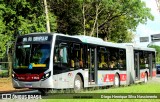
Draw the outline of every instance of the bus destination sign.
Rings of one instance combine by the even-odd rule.
[[[36,41],[48,41],[48,36],[36,36],[32,37],[25,37],[23,38],[23,42],[27,42]]]

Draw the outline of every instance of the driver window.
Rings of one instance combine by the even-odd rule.
[[[56,63],[60,62],[59,63],[61,62],[62,63],[68,63],[68,47],[67,43],[60,42],[62,43],[56,43],[54,51],[54,62]]]

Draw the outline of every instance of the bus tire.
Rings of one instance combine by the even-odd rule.
[[[119,87],[120,85],[120,79],[118,74],[115,74],[114,81],[114,87]]]
[[[145,73],[144,82],[145,83],[149,82],[148,81],[148,77],[147,73]]]
[[[74,91],[79,91],[83,89],[83,83],[81,77],[78,75],[77,74],[74,80]]]

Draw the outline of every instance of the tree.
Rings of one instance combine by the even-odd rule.
[[[56,17],[57,26],[56,31],[59,33],[74,35],[81,34],[81,33],[83,29],[81,23],[82,19],[81,16],[82,18],[81,9],[79,5],[80,5],[80,4],[78,0],[64,0],[66,1],[62,0],[48,0],[49,8],[50,12],[54,14]]]
[[[3,34],[4,31],[5,33],[6,27],[4,21],[3,23],[4,18],[3,20],[4,11],[3,10],[5,9],[5,5],[4,5],[0,3],[0,58],[4,58],[2,57],[4,56],[6,52],[7,42],[10,41],[11,37],[6,34]]]
[[[96,36],[97,30],[97,25],[98,27],[98,36],[102,38],[110,41],[119,42],[119,39],[116,38],[121,38],[122,42],[126,42],[125,38],[131,39],[132,38],[128,38],[127,34],[133,34],[130,32],[135,31],[135,30],[139,23],[144,23],[149,19],[153,20],[153,17],[150,12],[150,9],[146,7],[145,3],[143,1],[139,0],[110,0],[68,0],[64,1],[60,0],[50,0],[49,2],[52,11],[57,17],[58,26],[57,29],[58,32],[70,34],[72,35],[81,33],[82,34],[90,36]],[[133,35],[129,36],[132,37],[132,36]]]
[[[14,34],[13,37],[14,39],[17,35],[22,34],[26,34],[32,32],[45,31],[45,16],[43,14],[43,8],[41,3],[40,0],[36,1],[29,0],[8,0],[6,1],[5,2],[6,6],[8,10],[5,10],[4,19],[5,23],[6,21],[7,29],[10,31],[6,33],[10,33]]]
[[[7,9],[5,10],[4,17],[4,21],[7,26],[7,29],[10,31],[7,33],[11,33],[14,34],[14,39],[17,35],[21,34],[25,34],[33,32],[46,32],[46,24],[44,8],[44,2],[43,4],[42,0],[7,0],[3,2],[5,4]],[[52,24],[50,25],[56,25],[55,20],[54,22],[55,18],[54,15],[50,15],[51,22]],[[50,29],[53,31],[54,31],[55,28]],[[12,31],[14,32],[11,32]]]
[[[1,0],[0,3],[0,33],[1,39],[4,41],[0,41],[0,43],[4,43],[2,44],[1,44],[3,48],[1,48],[3,54],[0,54],[4,56],[5,51],[7,44],[8,41],[14,41],[17,36],[20,35],[26,34],[34,32],[46,32],[46,23],[44,9],[44,4],[42,1],[42,0],[5,0]],[[53,14],[49,14],[50,19],[52,28],[51,27],[51,31],[55,31],[56,24],[55,20],[56,18]]]
[[[14,42],[16,37],[19,35],[35,32],[46,32],[46,26],[44,8],[44,3],[40,0],[1,0],[0,3],[0,58],[1,58],[5,57],[7,48],[12,46],[11,41],[12,43]],[[55,20],[55,16],[52,14],[49,15],[49,16],[51,20],[51,26],[56,26]],[[12,61],[12,57],[11,53],[8,53],[7,55],[9,63]],[[10,75],[11,77],[11,70],[12,64],[10,63],[9,65],[9,69]],[[55,27],[50,30],[54,31]]]
[[[92,36],[94,36],[95,30],[98,23],[99,13],[100,15],[103,10],[104,10],[103,6],[102,1],[87,0],[83,0],[85,1],[82,1],[82,7],[83,21],[84,34],[85,36],[87,32],[87,35]]]
[[[98,33],[102,35],[99,36],[102,36],[108,40],[115,40],[113,41],[117,42],[116,38],[118,38],[118,37],[114,35],[123,35],[123,33],[128,33],[126,32],[134,31],[138,25],[140,23],[144,23],[149,19],[153,20],[153,17],[150,12],[150,9],[145,6],[145,3],[140,0],[126,0],[128,1],[120,0],[112,0],[106,1],[104,0],[105,3],[103,3],[105,7],[105,9],[102,13],[100,18],[103,18],[103,20],[99,20],[99,26],[100,32]],[[106,14],[108,15],[105,15]]]

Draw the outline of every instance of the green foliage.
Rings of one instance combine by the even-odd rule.
[[[76,34],[76,35],[81,33],[82,32],[82,28],[81,21],[82,20],[81,15],[81,9],[79,5],[80,5],[79,1],[77,0],[48,0],[48,4],[49,6],[50,12],[54,14],[56,17],[57,26],[56,31],[59,33],[74,35]]]
[[[84,34],[90,36],[96,36],[96,27],[98,23],[98,36],[104,39],[106,39],[110,41],[119,42],[121,39],[121,42],[131,42],[131,41],[133,37],[132,31],[136,31],[135,30],[139,23],[143,23],[144,24],[147,20],[148,19],[153,20],[153,17],[150,12],[150,9],[146,7],[145,3],[143,1],[139,0],[102,0],[98,1],[94,0],[64,0],[66,1],[60,0],[49,0],[49,3],[51,11],[57,16],[57,32],[61,32],[61,33],[73,35],[76,34]]]
[[[105,9],[104,10],[101,14],[99,18],[103,18],[98,20],[100,32],[99,31],[100,37],[105,38],[105,36],[107,40],[112,40],[116,42],[118,41],[117,36],[123,35],[128,33],[128,31],[135,31],[135,30],[139,23],[144,23],[149,19],[153,20],[153,17],[150,12],[150,9],[146,7],[145,3],[140,0],[126,0],[128,1],[120,0],[111,0],[107,1],[103,0],[104,3],[103,4]],[[125,42],[125,40],[122,41]],[[120,38],[123,39],[125,38]],[[125,37],[124,35],[123,37]]]
[[[0,1],[0,57],[3,57],[6,51],[6,47],[8,46],[8,42],[12,40],[13,43],[18,35],[29,34],[27,33],[38,32],[46,32],[46,20],[44,10],[44,5],[42,1],[43,0],[4,0]],[[49,15],[50,18],[51,28],[52,26],[51,31],[55,31],[56,24],[55,20],[56,18],[53,13]]]
[[[98,37],[105,39],[109,41],[118,42],[130,42],[133,37],[132,31],[134,31],[139,23],[145,23],[149,19],[153,20],[153,17],[150,12],[150,9],[146,7],[145,3],[140,0],[98,0],[100,1],[94,0],[47,0],[48,4],[49,12],[49,18],[52,32],[56,32],[73,35],[84,34],[90,36],[96,36],[97,30],[98,27]],[[3,57],[6,50],[8,40],[9,41],[15,41],[16,36],[34,32],[46,32],[46,21],[44,9],[44,5],[43,0],[1,0],[0,3],[0,49],[0,56]]]
[[[6,47],[6,43],[10,40],[10,36],[9,36],[5,34],[5,35],[1,33],[5,32],[6,27],[4,21],[3,23],[4,18],[3,17],[4,11],[3,11],[5,8],[6,7],[2,4],[0,4],[0,58],[1,58],[5,55]]]
[[[7,29],[11,30],[7,33],[11,33],[12,34],[14,38],[18,35],[21,34],[26,34],[32,32],[36,32],[45,31],[45,21],[43,13],[43,8],[41,3],[40,0],[35,1],[27,0],[15,0],[9,1],[9,0],[5,2],[7,10],[8,9],[10,10],[5,11],[4,17],[5,23],[6,21]],[[9,11],[11,12],[8,12]],[[12,31],[14,32],[11,32]]]
[[[50,24],[50,28],[52,32],[56,32],[57,26],[56,18],[57,20],[57,18],[53,13],[49,12],[49,18]]]

